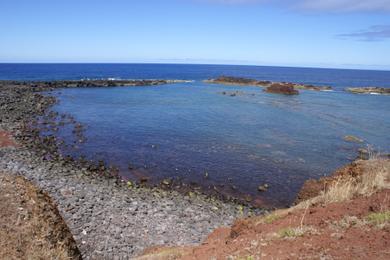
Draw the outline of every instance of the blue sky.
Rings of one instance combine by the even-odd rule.
[[[189,63],[241,64],[377,69],[390,70],[390,0],[260,0],[120,0],[0,0],[0,62],[130,62]]]

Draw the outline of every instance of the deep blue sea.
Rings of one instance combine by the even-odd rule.
[[[325,85],[330,85],[337,89],[341,89],[352,86],[371,86],[390,87],[390,71],[357,70],[335,69],[301,68],[258,66],[220,65],[196,65],[174,64],[0,64],[0,80],[55,80],[97,78],[140,79],[177,79],[200,80],[217,77],[222,75],[237,76],[257,79],[261,80],[282,81],[301,83]]]
[[[341,70],[250,66],[123,64],[64,64],[53,65],[1,64],[0,69],[0,79],[41,80],[95,78],[148,79],[185,79],[193,82],[151,87],[133,87],[70,89],[57,90],[53,93],[60,101],[53,109],[59,112],[70,114],[86,126],[87,143],[77,144],[77,148],[63,151],[76,157],[83,155],[95,160],[101,159],[110,164],[120,167],[122,176],[136,180],[140,175],[149,177],[157,183],[166,177],[203,188],[238,197],[249,195],[255,200],[282,206],[292,202],[297,192],[305,180],[326,175],[355,158],[359,149],[370,145],[383,152],[390,152],[390,96],[372,95],[356,95],[341,91],[347,86],[377,86],[390,87],[390,71]],[[335,92],[302,91],[299,96],[287,96],[264,93],[261,88],[248,86],[227,86],[206,84],[201,81],[222,75],[237,76],[266,80],[298,82],[334,86]],[[57,134],[69,144],[75,141],[69,129],[64,128]],[[343,140],[345,135],[353,135],[363,139],[363,143],[350,143]],[[262,193],[258,191],[258,185],[269,183],[269,191]],[[222,95],[222,91],[228,93],[239,91],[237,96]],[[134,169],[127,169],[130,163]]]

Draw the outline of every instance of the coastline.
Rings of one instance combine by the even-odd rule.
[[[212,249],[216,236],[222,232],[223,238],[236,243],[236,236],[244,238],[247,230],[275,227],[268,223],[256,224],[263,217],[255,215],[267,214],[266,210],[258,210],[253,212],[251,208],[231,202],[222,201],[206,195],[190,193],[183,194],[176,191],[157,188],[149,188],[124,182],[115,176],[115,169],[103,167],[90,162],[83,164],[70,158],[64,158],[59,154],[55,138],[49,136],[41,137],[36,119],[49,119],[45,124],[52,128],[56,126],[51,119],[62,115],[56,115],[50,112],[50,108],[56,101],[55,97],[41,93],[54,88],[46,83],[40,86],[0,84],[0,172],[13,176],[23,176],[45,191],[52,197],[75,240],[83,258],[88,259],[121,257],[125,258],[138,256],[143,252],[157,254],[151,248],[179,247],[179,249],[199,246],[202,241],[210,242]],[[303,210],[293,213],[280,223],[295,223]],[[82,125],[75,134],[82,138]],[[315,191],[319,193],[319,185],[315,185]],[[315,209],[320,215],[321,207]],[[247,220],[239,220],[247,217],[253,217]],[[315,195],[311,195],[303,199],[309,199]],[[287,209],[281,211],[293,212]],[[187,248],[183,254],[187,254]]]
[[[129,257],[138,254],[147,247],[162,245],[172,245],[195,244],[203,240],[214,228],[231,224],[235,218],[252,214],[251,209],[235,203],[221,201],[211,197],[199,194],[190,194],[184,195],[175,191],[131,186],[112,175],[108,169],[101,170],[83,167],[68,158],[63,158],[58,152],[53,137],[39,137],[39,132],[35,127],[35,119],[48,113],[50,106],[56,102],[55,98],[49,95],[42,95],[41,92],[52,89],[53,85],[47,84],[37,85],[33,87],[29,85],[8,85],[2,81],[0,88],[0,129],[10,135],[17,146],[12,143],[0,149],[0,168],[8,174],[24,176],[50,195],[58,206],[60,213],[69,227],[84,258],[91,258],[117,256]]]

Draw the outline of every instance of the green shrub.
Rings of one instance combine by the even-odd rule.
[[[390,222],[390,211],[384,211],[386,212],[373,213],[369,214],[366,218],[367,221],[371,224],[375,225],[379,225],[386,224]]]

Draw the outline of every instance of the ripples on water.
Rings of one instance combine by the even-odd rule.
[[[121,174],[126,177],[135,179],[141,175],[149,177],[156,182],[171,177],[206,188],[215,186],[218,191],[235,195],[250,194],[253,198],[280,206],[290,203],[305,180],[326,175],[356,157],[358,148],[363,147],[368,143],[385,151],[390,145],[388,134],[390,130],[390,96],[355,95],[343,92],[325,92],[303,91],[297,96],[285,96],[264,93],[261,88],[211,85],[197,81],[192,83],[169,85],[154,87],[131,87],[88,89],[67,89],[56,92],[60,102],[54,109],[59,112],[72,114],[78,122],[85,123],[87,142],[80,145],[78,150],[69,152],[74,156],[85,155],[89,158],[101,159],[121,167]],[[356,144],[343,141],[344,135],[355,135],[365,140],[365,144]],[[269,191],[262,193],[257,191],[258,186],[266,183],[270,185]],[[71,140],[70,131],[63,130],[58,133],[67,140]],[[220,93],[238,91],[239,95],[232,97]],[[137,170],[129,171],[128,166],[130,162]]]

